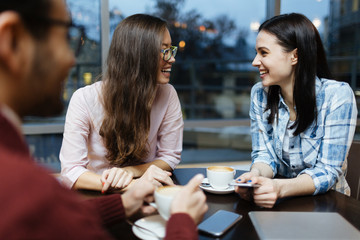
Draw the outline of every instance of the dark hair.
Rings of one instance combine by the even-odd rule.
[[[23,21],[24,25],[33,36],[37,38],[42,38],[47,36],[47,32],[49,25],[44,19],[47,19],[52,6],[51,0],[0,0],[0,13],[6,11],[14,11],[19,14]]]
[[[317,116],[315,82],[316,76],[320,78],[332,78],[328,66],[325,53],[320,36],[316,28],[308,18],[301,14],[294,13],[276,16],[266,21],[259,27],[259,31],[264,31],[275,36],[278,42],[284,49],[287,53],[297,48],[298,61],[295,67],[295,80],[293,96],[296,109],[296,121],[290,128],[296,127],[294,134],[297,135],[304,131],[316,120]],[[268,123],[272,124],[276,116],[278,119],[278,107],[280,88],[279,86],[270,86],[268,92],[268,99],[267,106],[265,111],[270,109],[270,114],[268,118]]]
[[[142,162],[148,156],[148,136],[150,129],[150,116],[152,104],[157,93],[157,79],[159,67],[160,51],[164,33],[167,28],[167,23],[159,18],[143,14],[137,14],[126,18],[119,23],[115,30],[109,50],[109,54],[107,60],[107,69],[103,80],[102,99],[102,103],[104,107],[104,118],[99,133],[103,138],[104,144],[108,152],[106,156],[111,163],[116,166],[136,165]]]

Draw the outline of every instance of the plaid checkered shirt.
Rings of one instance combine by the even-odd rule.
[[[285,134],[288,130],[290,114],[288,108],[280,94],[278,119],[275,119],[273,124],[268,124],[267,119],[271,110],[264,111],[267,103],[267,89],[262,86],[261,82],[254,85],[251,91],[251,103],[250,110],[252,145],[252,164],[259,162],[268,164],[272,168],[273,176],[278,175],[288,178],[293,178],[301,174],[307,174],[312,177],[316,189],[314,195],[328,191],[331,188],[350,196],[350,190],[345,178],[347,166],[347,155],[353,139],[357,120],[357,108],[354,94],[348,83],[325,79],[316,79],[316,85],[317,122],[314,121],[305,131],[296,136],[291,136],[285,138],[286,144],[289,148],[284,151],[284,140]]]

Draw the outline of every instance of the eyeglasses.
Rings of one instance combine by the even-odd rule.
[[[55,19],[47,18],[36,18],[32,17],[32,20],[37,20],[42,23],[40,24],[47,25],[55,25],[64,27],[68,29],[67,37],[69,44],[69,45],[74,52],[75,56],[77,56],[80,54],[81,46],[85,44],[85,30],[84,26],[80,26],[76,25],[69,21],[69,22],[64,21]]]
[[[163,53],[163,60],[165,61],[169,61],[173,55],[174,59],[177,53],[177,49],[179,49],[175,46],[171,46],[171,47],[167,49],[163,49],[159,50]]]

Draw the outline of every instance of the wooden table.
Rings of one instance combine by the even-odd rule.
[[[204,219],[208,217],[220,209],[222,209],[235,212],[242,215],[243,217],[234,227],[219,239],[259,239],[250,219],[248,215],[248,211],[289,211],[312,212],[337,212],[350,222],[353,225],[360,230],[360,201],[359,201],[332,190],[324,194],[322,194],[315,196],[293,197],[279,200],[275,206],[271,209],[267,209],[259,207],[247,201],[240,199],[236,193],[223,195],[219,195],[207,193],[207,202],[209,209],[207,213],[205,214]],[[206,174],[206,168],[190,168],[188,169],[176,169],[174,172],[174,180],[178,183],[182,185],[186,184],[192,177],[198,173]],[[215,239],[200,233],[199,239]],[[236,177],[238,176],[244,171],[237,171]]]
[[[235,193],[220,195],[210,193],[206,193],[209,209],[203,218],[205,219],[214,213],[218,210],[222,209],[235,212],[241,214],[243,217],[235,226],[219,239],[229,240],[230,239],[259,239],[248,215],[249,211],[289,211],[312,212],[337,212],[350,222],[353,225],[360,230],[360,202],[353,198],[348,197],[340,193],[331,190],[325,194],[314,196],[293,197],[279,200],[272,209],[267,209],[259,207],[247,201],[243,200]],[[174,182],[181,185],[185,185],[192,177],[198,173],[206,174],[206,168],[184,168],[182,169],[176,169],[173,173],[173,178]],[[132,233],[131,226],[125,223],[113,227],[110,231],[117,239],[139,239]],[[199,235],[199,239],[216,239],[201,233]],[[236,177],[238,176],[244,171],[237,171]]]

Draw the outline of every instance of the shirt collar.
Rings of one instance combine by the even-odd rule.
[[[318,95],[317,93],[319,92],[322,85],[323,80],[317,77],[316,76],[315,83],[315,94]]]

